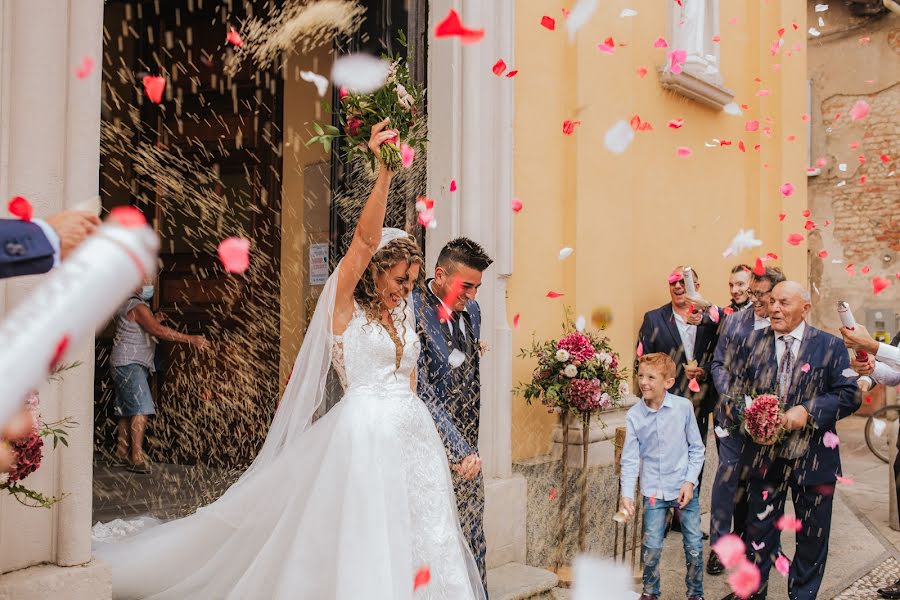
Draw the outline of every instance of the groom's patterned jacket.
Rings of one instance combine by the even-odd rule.
[[[438,310],[441,301],[430,291],[429,281],[423,288],[414,290],[413,297],[417,328],[422,346],[417,365],[418,393],[432,414],[451,463],[459,463],[468,455],[477,454],[480,406],[479,347],[481,317],[479,305],[474,301],[468,302],[464,312],[458,317],[466,329],[466,356],[462,364],[455,368],[451,366],[450,355],[453,349],[448,326],[440,320]]]

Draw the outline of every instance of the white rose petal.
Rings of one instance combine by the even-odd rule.
[[[851,368],[847,368],[842,371],[842,376],[849,378],[854,378],[859,376],[860,375],[856,371]]]
[[[634,139],[634,130],[625,120],[621,120],[616,123],[605,133],[604,140],[605,147],[611,152],[618,154],[623,154]]]
[[[825,22],[823,18],[821,17],[818,18],[818,23],[819,27],[825,27]]]
[[[884,420],[875,418],[877,419],[873,419],[873,429],[876,436],[881,437],[884,432],[886,427],[886,423]]]
[[[568,247],[563,247],[559,252],[559,260],[561,261],[565,259],[572,254],[574,250],[572,248]]]
[[[745,395],[745,405],[746,407],[750,407],[752,403],[753,400],[749,395]]]
[[[300,76],[303,81],[314,83],[317,89],[318,95],[322,97],[326,94],[329,82],[326,77],[310,71],[300,71]]]
[[[828,10],[829,9],[829,5],[825,4],[816,4],[815,7],[815,12],[823,12]]]
[[[768,505],[767,505],[764,511],[760,513],[757,514],[757,518],[760,520],[764,520],[774,509],[774,505],[770,504]]]
[[[581,315],[577,318],[575,326],[577,331],[582,332],[583,332],[586,326],[586,321],[585,316]]]
[[[458,349],[454,349],[451,353],[448,358],[449,363],[452,368],[457,368],[462,365],[466,357],[464,353]]]
[[[635,9],[626,8],[621,11],[620,15],[620,18],[633,17],[638,15],[638,13]]]
[[[730,432],[720,426],[716,426],[714,430],[717,437],[721,439],[729,436]]]
[[[332,82],[337,86],[346,88],[348,91],[363,94],[371,93],[383,87],[392,67],[388,62],[366,54],[355,54],[339,57],[333,64],[331,75]]]
[[[811,26],[808,30],[809,35],[813,36],[814,37],[819,37],[822,33],[815,28]]]
[[[723,107],[723,111],[727,114],[734,116],[741,116],[743,113],[739,105],[739,104],[732,102]]]

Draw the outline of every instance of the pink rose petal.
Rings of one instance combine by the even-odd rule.
[[[807,373],[809,372],[811,367],[810,367],[809,363],[804,363],[806,364],[802,365],[801,370],[803,373]]]
[[[688,386],[689,390],[696,393],[700,391],[700,387],[698,382],[696,378],[691,378]]]
[[[728,578],[728,583],[734,593],[743,600],[745,600],[758,590],[761,582],[761,575],[757,566],[746,560],[740,562],[736,570],[731,573]]]
[[[802,530],[802,522],[793,515],[791,514],[785,514],[780,517],[776,523],[776,527],[781,531],[792,530],[796,532]]]
[[[220,242],[218,249],[218,255],[226,271],[232,273],[243,273],[249,268],[249,253],[250,241],[243,238],[230,237]]]
[[[555,20],[551,17],[544,15],[541,20],[541,25],[545,28],[551,31],[555,30]]]
[[[403,168],[407,168],[411,167],[414,160],[415,154],[415,150],[410,146],[406,144],[401,144],[401,160]]]
[[[765,543],[763,542],[758,543],[756,542],[751,542],[751,545],[756,552],[757,550],[757,552],[765,547]]]
[[[785,197],[789,197],[794,194],[795,189],[794,185],[788,182],[783,184],[779,187],[781,194]]]
[[[759,130],[760,123],[756,120],[748,120],[745,124],[745,130],[749,132],[755,132]]]
[[[720,319],[719,308],[712,304],[709,308],[709,314],[711,319],[714,323],[718,323]]]
[[[873,294],[876,295],[880,294],[885,289],[891,285],[891,281],[887,279],[876,276],[872,280]]]
[[[823,445],[828,448],[833,449],[837,447],[840,442],[839,438],[834,432],[826,431],[823,437]]]
[[[75,74],[78,79],[84,79],[88,77],[92,72],[94,63],[93,59],[89,56],[85,56],[77,69]]]
[[[686,147],[678,147],[676,151],[678,157],[685,158],[690,157],[693,153],[691,149]]]
[[[238,32],[234,28],[230,28],[227,34],[226,38],[227,42],[237,47],[240,47],[244,44]]]
[[[511,203],[511,207],[513,211],[517,213],[521,211],[523,207],[523,203],[518,198],[514,198]]]
[[[639,357],[643,356],[644,352],[643,349],[642,341],[640,341],[636,351],[636,355]]]
[[[7,209],[10,214],[24,221],[30,222],[32,220],[33,212],[33,208],[29,201],[25,198],[20,196],[14,196],[8,203]]]
[[[653,43],[653,48],[658,48],[656,49],[664,48],[668,48],[668,44],[664,37],[658,37]]]
[[[159,104],[162,100],[163,93],[166,85],[166,80],[164,77],[147,75],[142,80],[146,95],[153,102]]]
[[[790,244],[796,246],[803,242],[805,238],[802,234],[797,233],[789,234],[786,241]]]
[[[455,179],[452,179],[449,186],[449,191],[454,193],[457,189],[457,184]]]
[[[729,569],[739,564],[741,560],[745,560],[745,545],[739,536],[732,534],[728,534],[716,540],[718,541],[711,546],[711,550],[715,551],[720,561],[725,568]]]
[[[850,114],[852,120],[860,120],[866,117],[869,113],[870,108],[867,102],[863,100],[858,100],[851,109],[849,114]]]
[[[642,78],[646,76],[648,72],[648,68],[642,66],[637,68],[636,72],[639,77]]]
[[[783,554],[779,554],[778,558],[776,559],[775,564],[776,569],[782,576],[787,577],[790,569],[790,562]]]
[[[837,475],[837,481],[843,484],[848,485],[852,485],[855,481],[851,478],[846,477],[839,475]]]
[[[766,501],[769,495],[769,491],[767,490],[763,490],[762,493],[762,497],[763,501]]]
[[[498,61],[493,65],[492,70],[495,75],[500,76],[506,71],[507,67],[506,63],[502,59],[498,59]]]

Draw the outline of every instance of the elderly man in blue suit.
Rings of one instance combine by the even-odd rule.
[[[484,489],[478,446],[480,403],[480,375],[479,370],[481,317],[479,305],[475,300],[484,272],[492,262],[481,246],[466,237],[449,241],[438,257],[434,278],[427,280],[423,288],[415,291],[413,300],[421,346],[417,371],[419,394],[431,412],[444,444],[452,470],[461,527],[468,539],[486,590],[486,547],[483,529]]]
[[[4,278],[45,273],[55,266],[86,238],[93,233],[100,222],[96,215],[85,211],[64,211],[50,216],[46,220],[34,219],[29,221],[14,219],[0,219],[0,278]]]
[[[728,403],[719,401],[715,413],[716,438],[719,461],[711,497],[710,546],[714,545],[721,537],[731,532],[743,537],[747,513],[746,481],[740,461],[743,450],[744,437],[733,417],[727,410]],[[769,328],[768,301],[773,287],[786,279],[778,268],[767,267],[762,274],[753,273],[748,293],[752,303],[751,308],[732,313],[720,322],[719,336],[711,366],[712,379],[720,398],[724,398],[729,389],[735,368],[735,356],[754,330]],[[724,567],[715,552],[710,552],[706,570],[711,575],[718,575],[724,571]]]
[[[744,396],[771,391],[779,396],[785,409],[780,422],[787,433],[784,440],[772,446],[762,446],[747,438],[742,459],[749,469],[748,480],[749,513],[745,533],[748,555],[760,569],[762,586],[751,598],[766,598],[769,573],[780,548],[781,531],[777,526],[783,515],[787,492],[791,490],[797,522],[796,549],[788,574],[788,595],[791,600],[816,598],[822,581],[828,553],[833,497],[837,476],[841,474],[839,449],[835,443],[826,443],[826,435],[835,435],[836,422],[859,408],[856,382],[843,374],[850,364],[848,352],[839,338],[808,325],[805,319],[812,305],[809,293],[798,282],[786,281],[775,286],[769,298],[770,327],[752,332],[737,358],[740,368],[729,391],[728,402],[744,403]]]

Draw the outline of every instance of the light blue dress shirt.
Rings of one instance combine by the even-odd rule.
[[[693,404],[685,398],[668,393],[658,411],[650,409],[643,399],[629,409],[626,419],[626,436],[621,458],[621,474],[622,496],[633,499],[639,472],[643,496],[666,500],[676,500],[684,482],[691,482],[696,488],[705,457],[705,450],[695,418]]]

